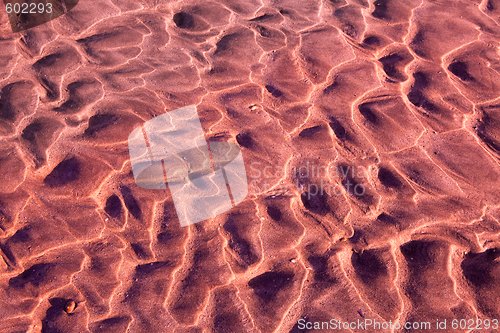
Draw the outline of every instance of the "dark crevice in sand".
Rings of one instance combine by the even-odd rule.
[[[354,268],[356,273],[361,279],[365,284],[370,284],[377,280],[386,276],[387,274],[387,268],[377,256],[377,253],[373,250],[366,250],[360,253],[354,252],[351,257],[351,262]]]
[[[173,15],[173,22],[175,23],[177,27],[184,29],[191,29],[195,27],[195,21],[194,17],[190,14],[185,12],[180,12]]]
[[[493,248],[481,253],[468,253],[465,258],[462,262],[461,267],[464,275],[467,280],[476,288],[480,288],[491,283],[493,279],[492,273],[492,269],[497,266],[496,259],[500,257],[500,250],[496,248]]]
[[[115,194],[113,194],[106,200],[106,204],[104,208],[105,212],[112,217],[115,218],[120,216],[122,209],[122,203],[118,196]]]
[[[461,80],[466,81],[471,81],[475,79],[468,73],[468,71],[467,64],[463,62],[459,61],[451,63],[448,67],[448,70],[461,79]]]
[[[328,197],[326,193],[315,193],[317,194],[307,192],[303,192],[301,196],[301,200],[305,208],[310,211],[317,214],[321,215],[325,215],[330,212],[330,208],[327,202]]]
[[[142,219],[142,210],[140,207],[138,202],[132,193],[129,187],[125,186],[121,186],[123,187],[120,187],[120,192],[122,195],[125,205],[127,209],[133,217],[139,220]]]
[[[238,133],[240,134],[236,135],[236,139],[239,145],[245,148],[249,148],[250,149],[254,147],[255,145],[254,140],[253,140],[251,135],[247,133]]]
[[[248,286],[253,289],[254,293],[265,303],[267,303],[275,299],[278,294],[284,289],[292,283],[295,274],[288,272],[280,272],[270,271],[262,274],[253,278],[248,282]]]
[[[59,187],[75,181],[79,178],[81,171],[82,166],[81,163],[77,157],[71,157],[60,162],[44,180],[44,183],[51,187]]]

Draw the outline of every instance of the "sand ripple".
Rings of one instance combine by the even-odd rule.
[[[369,319],[388,322],[448,321],[448,328],[453,319],[500,319],[500,240],[500,1],[410,0],[267,1],[253,0],[178,1],[84,0],[58,20],[12,34],[6,13],[0,10],[0,317],[0,332],[302,332],[297,320],[320,321]],[[210,220],[181,229],[169,191],[141,189],[134,184],[126,139],[133,129],[156,115],[195,103],[208,140],[235,142],[242,148],[250,186],[248,198],[234,209]],[[349,170],[335,173],[300,173],[303,166],[313,170]],[[363,188],[362,196],[352,192]]]

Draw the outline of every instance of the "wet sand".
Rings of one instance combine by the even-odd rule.
[[[379,322],[432,322],[432,332],[497,332],[492,327],[473,330],[451,330],[452,320],[500,320],[500,55],[500,1],[406,0],[257,1],[225,0],[210,2],[134,0],[81,0],[75,8],[49,23],[13,34],[6,12],[0,10],[0,180],[0,332],[307,332],[298,322],[375,320]],[[146,190],[135,185],[126,140],[133,129],[156,116],[195,103],[207,140],[232,142],[241,146],[249,183],[249,195],[240,205],[212,219],[181,228],[169,190]],[[448,322],[447,329],[436,330],[436,320]],[[380,332],[372,328],[342,330],[353,332]],[[412,332],[417,330],[396,329],[392,332]]]

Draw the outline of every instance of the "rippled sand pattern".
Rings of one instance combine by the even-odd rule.
[[[297,320],[319,321],[369,319],[390,322],[500,318],[500,56],[500,0],[375,0],[290,1],[276,0],[163,1],[143,0],[82,0],[67,15],[32,29],[12,34],[5,10],[0,13],[0,64],[0,332],[301,332]],[[168,190],[144,190],[134,183],[126,139],[133,129],[160,114],[195,103],[207,138],[240,144],[250,182],[256,173],[249,168],[252,163],[271,172],[266,189],[253,190],[240,205],[214,219],[181,228]],[[356,167],[368,171],[365,178],[351,174],[320,177],[287,172],[274,178],[277,166],[286,170],[308,164],[318,167]],[[338,194],[312,193],[313,185],[321,182],[342,190]],[[360,196],[349,194],[348,184],[363,185],[365,192]]]

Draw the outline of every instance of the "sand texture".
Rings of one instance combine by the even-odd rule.
[[[431,332],[500,332],[500,328],[475,328],[477,320],[500,320],[500,0],[228,0],[200,1],[134,0],[80,0],[74,8],[45,24],[14,32],[3,8],[0,17],[0,332],[97,333],[308,332],[298,322],[375,320],[379,322],[432,322]],[[207,141],[231,142],[240,146],[248,179],[248,196],[239,205],[209,220],[184,227],[180,225],[170,191],[141,189],[134,181],[127,140],[131,131],[157,116],[194,103]],[[381,330],[372,328],[335,330],[345,332],[425,332],[411,328]],[[453,319],[474,321],[473,329],[451,329]],[[436,330],[436,321],[447,321],[447,329]]]

